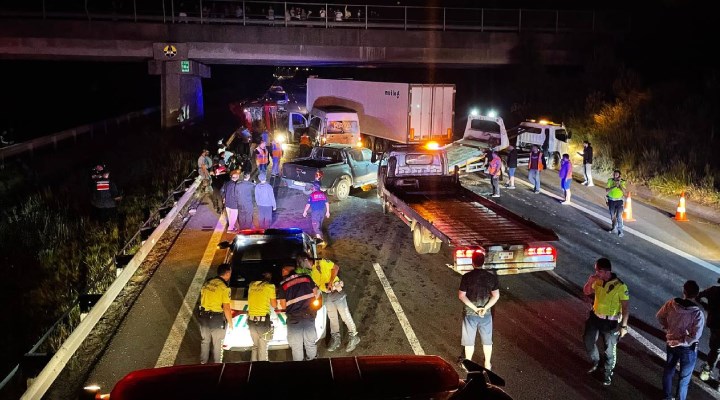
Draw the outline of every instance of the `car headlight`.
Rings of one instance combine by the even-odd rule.
[[[277,134],[276,136],[276,140],[280,143],[285,143],[287,139],[285,135],[283,134]]]

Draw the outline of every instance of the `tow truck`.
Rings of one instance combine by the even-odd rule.
[[[462,274],[472,269],[471,259],[474,252],[483,252],[486,258],[485,267],[494,270],[500,275],[552,270],[556,264],[557,251],[550,243],[559,239],[553,231],[542,227],[469,190],[461,185],[458,165],[449,175],[447,152],[437,143],[431,142],[424,145],[394,145],[382,156],[378,172],[378,194],[384,213],[393,213],[411,228],[414,249],[420,254],[439,253],[443,242],[453,249],[453,263],[447,266]]]

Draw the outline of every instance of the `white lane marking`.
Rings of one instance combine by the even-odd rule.
[[[378,263],[374,263],[373,266],[376,273],[397,316],[404,332],[416,356],[417,355],[426,355],[408,320],[382,269]]]
[[[646,241],[664,249],[715,273],[720,274],[720,268],[708,262],[688,253],[660,241],[625,225],[624,226],[623,231],[634,235]],[[599,214],[589,209],[575,203],[571,203],[568,205],[575,208],[578,210],[610,224],[611,222],[610,218]],[[558,197],[553,193],[541,188],[541,192],[554,198]],[[519,181],[529,187],[533,187],[530,183],[516,177],[516,181]]]
[[[193,314],[194,309],[200,296],[200,290],[206,278],[225,227],[224,218],[220,217],[204,253],[192,282],[187,292],[155,366],[155,368],[170,366],[174,365],[181,344]]]

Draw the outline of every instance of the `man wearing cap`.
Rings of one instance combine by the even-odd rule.
[[[360,341],[356,326],[350,312],[347,302],[347,298],[346,294],[343,290],[343,282],[338,278],[339,267],[336,263],[325,259],[312,259],[308,256],[303,254],[297,257],[298,266],[305,271],[310,271],[310,275],[314,283],[320,289],[327,312],[330,323],[331,339],[327,351],[332,352],[338,349],[341,344],[341,335],[338,315],[342,319],[346,326],[348,331],[348,340],[346,352],[351,352],[356,348]]]
[[[250,173],[245,173],[242,181],[239,186],[239,194],[240,202],[239,215],[239,230],[253,228],[253,223],[254,203],[253,199],[255,188],[255,184],[250,181]]]
[[[309,197],[303,212],[303,217],[307,217],[308,210],[311,210],[311,222],[313,233],[315,234],[316,238],[322,240],[322,225],[324,218],[329,218],[330,214],[329,209],[329,203],[326,194],[320,190],[321,186],[319,181],[315,181],[313,184],[313,190]]]
[[[582,289],[586,296],[594,295],[593,307],[586,322],[584,332],[584,342],[586,350],[593,364],[587,373],[593,373],[599,368],[600,356],[596,342],[599,335],[603,337],[605,358],[603,385],[607,386],[611,384],[613,370],[616,364],[616,348],[618,340],[626,335],[628,330],[629,306],[629,292],[626,284],[613,273],[610,260],[606,258],[599,258],[594,265],[595,273],[590,276]]]
[[[311,360],[317,357],[317,332],[315,326],[315,319],[317,310],[313,307],[313,302],[320,296],[317,289],[310,276],[295,271],[296,265],[287,265],[282,268],[283,279],[280,284],[278,295],[280,307],[286,311],[287,325],[287,338],[292,354],[293,361]]]
[[[228,232],[234,232],[236,228],[236,224],[238,221],[238,213],[241,206],[240,189],[241,182],[239,182],[240,174],[240,170],[233,170],[230,174],[230,180],[223,185],[220,191],[223,203],[225,207],[228,221]]]
[[[259,177],[260,182],[255,186],[255,200],[258,207],[258,227],[264,229],[268,228],[272,222],[272,214],[275,209],[276,211],[276,203],[272,186],[266,182],[266,174],[260,174]]]

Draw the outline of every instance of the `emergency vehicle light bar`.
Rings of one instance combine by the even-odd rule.
[[[273,228],[271,229],[245,229],[240,231],[240,234],[245,235],[290,235],[301,234],[303,231],[299,228]]]

